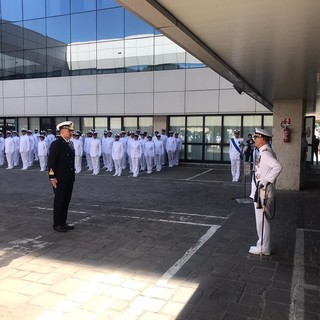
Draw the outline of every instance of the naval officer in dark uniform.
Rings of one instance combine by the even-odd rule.
[[[66,121],[57,125],[57,129],[60,133],[60,135],[50,146],[48,160],[48,166],[49,178],[52,185],[54,193],[53,216],[53,229],[59,232],[66,232],[69,230],[74,229],[74,226],[66,223],[68,213],[68,209],[72,194],[75,177],[75,151],[72,142],[70,139],[72,136],[74,123],[70,121]]]

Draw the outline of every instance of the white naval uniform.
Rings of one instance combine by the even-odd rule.
[[[174,137],[170,136],[167,140],[166,147],[166,149],[168,157],[169,167],[173,167],[173,161],[174,153],[176,150],[176,141]]]
[[[124,153],[123,151],[123,156],[121,160],[121,163],[122,169],[126,169],[127,161],[127,139],[124,135],[124,137],[120,137],[120,140],[123,145]]]
[[[146,141],[147,143],[147,138],[143,137],[143,139],[141,136],[139,140],[142,148],[142,154],[140,160],[140,170],[142,171],[146,170],[146,160],[144,154],[144,148]]]
[[[103,168],[107,168],[107,163],[105,149],[105,144],[104,140],[108,137],[104,136],[101,141],[102,149],[102,156]]]
[[[92,171],[93,170],[92,161],[90,154],[90,147],[91,141],[94,139],[91,137],[86,137],[84,143],[84,152],[86,157],[86,161],[88,169],[88,171]]]
[[[35,133],[32,135],[34,139],[34,158],[37,162],[39,160],[38,153],[38,149],[39,135],[41,134],[37,133]]]
[[[130,156],[132,164],[132,169],[133,177],[137,177],[139,173],[139,161],[141,157],[142,153],[142,148],[139,140],[137,140],[131,139],[134,140],[130,142]]]
[[[83,148],[83,144],[81,140],[79,139],[74,139],[73,142],[74,147],[75,151],[75,173],[77,174],[81,172],[82,168],[82,164]]]
[[[148,174],[152,173],[152,170],[154,162],[155,146],[154,142],[151,139],[150,141],[148,140],[144,145],[144,155]]]
[[[132,142],[134,141],[134,138],[129,137],[128,139],[127,137],[127,153],[129,165],[130,172],[133,172],[132,162],[131,153]]]
[[[37,146],[38,151],[37,152],[38,157],[40,166],[40,171],[45,171],[47,167],[47,160],[48,154],[47,145],[44,139],[43,140],[39,140]]]
[[[229,154],[231,163],[231,167],[232,181],[234,182],[238,182],[240,177],[241,163],[241,159],[239,151],[236,149],[232,142],[232,139],[233,139],[235,143],[238,147],[241,153],[242,148],[243,140],[242,138],[235,139],[237,138],[233,138],[230,140],[229,150]]]
[[[115,141],[113,137],[108,137],[102,140],[103,145],[104,144],[103,148],[105,153],[106,163],[107,170],[105,170],[110,172],[113,171],[113,167],[112,152],[112,146],[114,142]]]
[[[282,169],[282,166],[278,160],[277,161],[276,155],[272,149],[268,144],[264,144],[259,150],[260,155],[256,165],[256,181],[265,186],[269,183],[274,184]],[[256,227],[258,238],[256,245],[258,251],[261,251],[262,232],[263,212],[263,208],[259,209],[255,207],[257,207],[257,203],[254,201],[254,206],[256,221]],[[262,247],[262,252],[271,252],[270,241],[270,224],[268,219],[264,218],[263,240]],[[261,188],[260,195],[261,203],[263,203],[264,197],[264,188]],[[250,193],[254,194],[257,186],[253,185],[254,190]]]
[[[18,166],[19,164],[19,157],[20,143],[20,139],[16,134],[14,137],[13,135],[14,147],[14,166]]]
[[[35,147],[34,137],[32,135],[28,135],[29,140],[30,144],[29,150],[28,153],[28,167],[29,167],[33,166],[34,160],[34,145]]]
[[[14,163],[13,154],[14,156],[14,142],[11,136],[5,139],[5,149],[6,157],[8,165],[7,169],[13,169]]]
[[[176,143],[176,149],[174,153],[174,157],[173,162],[174,166],[178,166],[179,164],[180,157],[180,153],[182,148],[182,141],[180,137],[175,137]]]
[[[23,165],[22,170],[26,170],[28,168],[29,160],[28,155],[30,148],[30,143],[29,138],[27,134],[23,134],[20,138],[20,153]]]
[[[166,162],[166,157],[167,155],[166,148],[168,136],[165,134],[161,134],[160,140],[163,142],[164,150],[164,152],[162,156],[161,164],[164,166]]]
[[[5,139],[2,137],[0,137],[0,166],[4,165],[4,161],[5,157],[4,155],[5,143]]]
[[[161,162],[164,151],[164,147],[163,143],[160,139],[156,139],[158,140],[154,141],[155,147],[155,157],[154,159],[156,167],[156,171],[160,172],[162,168],[162,166]]]
[[[115,140],[112,145],[112,158],[114,163],[115,173],[114,175],[117,176],[121,176],[122,170],[122,165],[121,160],[122,162],[124,152],[124,148],[123,143],[119,140]]]
[[[101,141],[97,138],[92,138],[91,142],[90,143],[90,155],[92,163],[93,173],[93,175],[97,175],[99,173],[100,169],[100,165],[101,147]]]

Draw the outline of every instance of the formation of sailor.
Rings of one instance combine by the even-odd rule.
[[[99,137],[97,132],[92,129],[87,132],[84,138],[80,131],[73,131],[71,140],[73,144],[75,153],[75,173],[78,174],[83,170],[82,165],[82,159],[85,155],[86,169],[94,175],[98,175],[100,171],[100,161],[102,160],[103,168],[108,172],[114,172],[114,176],[121,176],[123,170],[129,166],[129,170],[133,177],[137,177],[140,171],[146,171],[147,174],[151,174],[154,168],[159,172],[169,158],[168,167],[179,166],[180,153],[182,148],[182,141],[177,132],[169,131],[169,138],[166,134],[166,130],[162,129],[160,134],[156,129],[153,136],[149,135],[146,131],[142,132],[138,129],[135,131],[122,131],[114,136],[111,130],[104,130],[102,139]],[[55,136],[51,129],[39,131],[35,129],[33,134],[31,130],[22,128],[20,137],[16,131],[8,131],[5,139],[0,131],[0,165],[4,165],[5,159],[7,157],[8,169],[18,166],[20,158],[22,163],[22,170],[26,170],[34,165],[34,161],[39,161],[40,171],[44,171],[48,170],[47,166],[48,156],[51,144],[60,137],[59,131],[55,131]]]

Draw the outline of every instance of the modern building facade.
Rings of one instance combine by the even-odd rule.
[[[184,143],[182,158],[188,161],[210,161],[221,162],[229,160],[228,149],[229,141],[234,129],[240,129],[244,138],[258,126],[272,129],[272,113],[246,94],[239,95],[231,83],[227,81],[177,45],[112,0],[0,0],[1,18],[0,119],[0,130],[28,128],[46,130],[65,120],[72,120],[82,132],[95,128],[100,134],[107,128],[115,131],[140,129],[151,133],[156,129],[166,128],[180,133]]]

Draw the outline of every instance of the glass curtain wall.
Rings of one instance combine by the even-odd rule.
[[[167,38],[157,32],[150,26],[120,6],[116,1],[109,0],[0,0],[1,60],[0,79],[14,79],[79,75],[87,75],[101,73],[135,72],[159,70],[205,67],[201,62],[188,54],[180,47]]]

